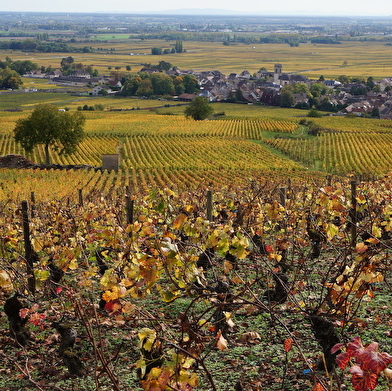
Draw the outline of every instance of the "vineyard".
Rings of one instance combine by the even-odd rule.
[[[391,125],[388,121],[358,121],[358,119],[336,118],[329,118],[315,121],[324,129],[318,137],[305,139],[281,137],[267,140],[266,142],[294,160],[306,165],[326,172],[343,175],[352,174],[370,174],[380,176],[389,171],[391,166],[391,160],[389,152],[392,146]]]
[[[69,185],[69,192],[76,196],[75,189],[82,188],[86,194],[96,191],[106,195],[123,191],[124,184],[128,184],[137,191],[147,191],[153,187],[196,188],[210,182],[220,186],[233,180],[237,183],[249,181],[252,177],[259,177],[271,170],[283,177],[288,170],[294,175],[302,176],[306,174],[304,167],[288,159],[280,157],[250,140],[261,140],[264,132],[277,131],[290,134],[297,127],[292,121],[267,119],[243,121],[239,120],[218,120],[198,124],[182,117],[151,114],[138,114],[101,112],[92,114],[86,125],[87,137],[79,146],[75,154],[70,156],[58,155],[55,151],[51,151],[51,159],[53,163],[66,166],[75,164],[100,167],[102,163],[102,155],[120,152],[122,169],[117,173],[86,171],[82,180],[82,174],[71,172],[67,175],[69,179],[64,186],[43,186],[39,183],[46,174],[51,184],[57,180],[58,175],[50,171],[45,174],[39,173],[36,181],[31,181],[31,169],[26,175],[27,181],[23,180],[25,174],[17,173],[20,191],[27,195],[34,191],[37,195],[41,192],[40,188],[51,189],[52,195],[63,194],[65,185]],[[5,131],[0,137],[0,155],[25,154],[11,134]],[[6,178],[16,173],[1,172],[3,194],[19,194],[13,181]],[[44,162],[44,146],[38,146],[31,155],[26,155],[32,162]],[[71,180],[75,175],[75,181]]]
[[[388,172],[391,166],[390,148],[391,134],[388,121],[340,118],[321,118],[316,121],[324,130],[316,137],[308,136],[305,128],[290,119],[258,118],[227,118],[199,123],[176,115],[158,115],[153,112],[143,111],[112,112],[108,111],[86,113],[86,130],[87,136],[79,146],[77,152],[70,156],[59,155],[51,150],[51,159],[53,163],[65,166],[72,165],[87,165],[94,168],[102,166],[102,155],[119,153],[121,157],[121,169],[117,174],[105,172],[85,172],[84,176],[80,173],[69,173],[69,178],[74,177],[78,187],[85,189],[86,195],[96,190],[106,195],[121,192],[124,184],[145,192],[152,188],[197,188],[208,182],[218,186],[231,182],[242,184],[248,183],[250,179],[266,176],[270,172],[282,178],[289,172],[291,177],[304,178],[314,178],[331,174],[343,175],[354,174],[381,176]],[[0,155],[26,154],[13,139],[12,130],[16,120],[26,114],[20,113],[11,113],[7,116],[3,116],[0,137]],[[20,190],[26,194],[44,187],[39,182],[45,176],[57,178],[57,173],[38,174],[36,181],[23,182],[24,173],[19,175]],[[35,163],[44,162],[44,151],[42,146],[25,156]],[[6,179],[2,181],[2,194],[21,193]],[[51,189],[53,196],[58,192],[64,195],[65,188],[55,186]],[[70,191],[75,197],[75,182],[70,182]],[[6,178],[14,174],[1,171],[0,178]],[[27,176],[34,175],[31,171]]]
[[[356,381],[377,386],[377,390],[388,390],[390,356],[382,352],[391,352],[391,271],[390,250],[392,177],[373,183],[357,183],[332,179],[329,184],[298,180],[286,182],[265,178],[243,185],[231,184],[210,190],[204,187],[194,191],[174,191],[168,188],[142,193],[105,195],[96,190],[80,202],[58,193],[56,202],[50,194],[35,199],[26,210],[11,194],[1,203],[0,260],[0,293],[7,316],[0,319],[2,332],[0,354],[6,366],[0,366],[0,386],[6,390],[22,389],[93,390],[271,390],[351,390]],[[331,348],[338,342],[345,344],[358,335],[369,348],[369,359],[361,364],[363,374],[354,376],[347,370],[334,368],[336,353],[331,355]],[[62,171],[52,172],[52,186],[62,188]],[[90,185],[94,190],[103,173],[90,171]],[[75,170],[66,186],[79,186],[80,178]],[[112,172],[106,175],[106,182],[113,181],[116,174]],[[14,318],[11,304],[21,308]],[[373,340],[380,344],[380,352],[370,344]],[[22,296],[11,296],[17,290]]]
[[[388,122],[327,118],[316,119],[322,130],[318,136],[312,136],[294,118],[248,117],[229,116],[208,121],[192,121],[176,115],[161,115],[149,110],[86,112],[86,135],[75,154],[66,157],[51,150],[51,159],[57,168],[0,168],[0,300],[4,315],[0,319],[1,388],[8,391],[38,389],[75,390],[213,390],[277,391],[281,390],[344,391],[391,390],[391,313],[392,178],[389,174],[390,128]],[[25,155],[29,164],[44,162],[43,146],[26,155],[11,135],[15,121],[26,113],[2,113],[0,155]],[[103,154],[120,154],[121,170],[100,170]],[[378,174],[380,179],[366,183],[330,174]]]

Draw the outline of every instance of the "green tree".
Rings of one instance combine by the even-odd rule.
[[[189,106],[187,106],[184,112],[186,117],[191,117],[195,120],[197,121],[206,119],[208,117],[213,114],[214,110],[205,98],[198,96],[192,100],[192,101]]]
[[[151,49],[151,54],[154,55],[161,55],[162,53],[162,49],[157,47],[155,47]]]
[[[349,77],[345,75],[341,75],[338,77],[338,81],[342,83],[343,84],[348,84],[350,81]]]
[[[368,90],[372,90],[375,85],[375,83],[373,77],[370,76],[370,78],[369,76],[366,82],[366,85],[368,89]]]
[[[34,110],[29,117],[17,121],[14,130],[14,137],[16,142],[20,143],[23,148],[28,152],[32,151],[36,145],[43,144],[45,149],[45,163],[50,165],[50,160],[49,149],[59,150],[59,153],[67,155],[75,152],[78,144],[82,141],[84,134],[83,128],[85,121],[84,116],[78,112],[71,114],[67,112],[60,111],[56,106],[48,104],[40,104]]]
[[[177,40],[174,47],[176,53],[182,53],[183,51],[183,44],[181,40]]]
[[[294,93],[309,93],[309,89],[307,85],[304,83],[297,83],[292,86],[291,87],[291,91]]]
[[[322,114],[316,110],[315,109],[311,109],[306,116],[308,117],[315,118],[321,118],[322,116]]]
[[[11,68],[6,67],[5,69],[1,70],[0,75],[0,88],[5,89],[18,89],[20,85],[24,84],[18,72],[15,71],[10,69]]]
[[[374,106],[371,113],[371,117],[375,118],[379,118],[380,116],[380,112],[378,107],[376,106]]]
[[[199,91],[200,88],[197,80],[195,76],[193,75],[188,75],[188,74],[183,76],[183,83],[185,88],[185,92],[191,94],[196,92]]]
[[[151,80],[148,78],[141,80],[138,90],[136,91],[136,95],[143,96],[151,96],[153,93],[153,88]]]
[[[237,88],[235,94],[235,99],[237,102],[241,102],[243,99],[243,94],[241,89],[239,88]]]
[[[294,97],[292,92],[290,88],[287,87],[289,86],[286,86],[282,88],[281,96],[281,100],[280,105],[282,107],[289,108],[293,106],[294,104]]]
[[[38,64],[31,62],[33,61],[27,60],[17,60],[12,63],[11,69],[15,70],[17,72],[21,75],[22,75],[33,70],[38,70],[39,68]]]
[[[61,61],[61,69],[63,72],[70,68],[72,66],[70,65],[74,63],[74,58],[71,56],[64,58]]]
[[[161,73],[155,73],[150,76],[151,84],[152,82],[153,93],[157,95],[163,95],[174,94],[175,92],[174,85],[171,77],[165,74]]]
[[[311,85],[310,92],[314,98],[316,98],[329,93],[332,93],[332,90],[322,83],[314,83]]]
[[[127,79],[125,83],[121,92],[121,95],[126,96],[132,96],[136,95],[136,93],[140,86],[140,84],[142,80],[140,77],[138,77],[131,79]]]
[[[172,66],[172,64],[170,62],[164,61],[163,60],[158,63],[158,69],[161,71],[165,71],[169,70]]]

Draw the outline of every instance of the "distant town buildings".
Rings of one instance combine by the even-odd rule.
[[[283,64],[276,63],[271,72],[263,68],[252,75],[246,69],[239,74],[233,73],[226,76],[218,70],[204,71],[182,70],[177,67],[173,67],[165,72],[170,76],[194,75],[200,86],[200,95],[205,97],[210,101],[241,101],[245,103],[256,103],[268,105],[280,105],[281,92],[283,87],[298,84],[305,84],[309,90],[314,83],[321,83],[328,88],[328,94],[317,97],[318,101],[328,102],[332,106],[342,108],[338,114],[343,115],[350,113],[358,116],[371,113],[377,108],[380,118],[392,119],[392,78],[386,78],[377,83],[378,89],[367,91],[364,83],[351,83],[343,84],[336,80],[311,80],[302,75],[283,72]],[[108,77],[92,77],[88,72],[78,69],[75,73],[65,76],[58,70],[45,74],[35,70],[24,76],[35,78],[48,78],[51,83],[67,86],[91,86],[90,95],[114,94],[123,88],[121,83]],[[304,92],[299,93],[293,93],[293,106],[304,108],[310,104],[311,96]],[[190,101],[194,96],[190,94],[181,94],[178,99],[184,101]],[[156,68],[152,70],[143,67],[139,72],[157,72]],[[358,91],[365,92],[358,95]]]

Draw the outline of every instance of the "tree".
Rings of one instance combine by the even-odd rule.
[[[345,75],[341,75],[338,77],[338,81],[342,83],[343,84],[348,84],[350,81],[349,77]]]
[[[157,47],[155,47],[151,49],[151,54],[154,55],[161,55],[162,53],[162,49]]]
[[[165,74],[161,73],[155,73],[150,76],[151,84],[152,82],[153,93],[157,95],[163,95],[174,94],[175,91],[173,82],[171,77]]]
[[[181,53],[185,50],[183,50],[183,45],[182,41],[178,40],[177,40],[174,47],[176,53]]]
[[[296,94],[303,93],[309,93],[309,89],[307,85],[304,83],[297,83],[290,87],[292,92]]]
[[[70,68],[72,66],[70,65],[74,63],[74,58],[71,56],[64,58],[61,61],[61,70],[64,71]]]
[[[16,142],[20,143],[23,148],[28,152],[32,151],[36,145],[43,144],[45,149],[45,163],[50,164],[49,148],[60,151],[58,153],[67,155],[75,152],[77,146],[82,140],[84,136],[83,126],[85,122],[84,116],[78,112],[71,114],[67,112],[60,111],[56,106],[48,104],[40,104],[34,110],[28,118],[18,120],[14,129],[14,137]]]
[[[164,61],[163,60],[158,63],[158,69],[161,71],[168,71],[172,66],[172,64],[170,62]]]
[[[286,88],[286,86],[282,88],[280,106],[283,107],[289,108],[293,106],[295,102],[293,94],[290,88]]]
[[[22,86],[23,82],[18,72],[15,71],[10,69],[11,68],[6,67],[6,68],[0,71],[0,89],[18,89],[21,84]]]
[[[191,117],[195,120],[197,121],[206,119],[208,117],[212,114],[214,110],[213,109],[205,98],[198,96],[192,100],[192,101],[189,106],[187,106],[184,112],[186,117]]]
[[[371,117],[374,118],[379,118],[380,116],[380,112],[378,107],[376,106],[374,106],[371,113]]]
[[[311,109],[306,116],[308,117],[315,118],[321,118],[322,116],[322,114],[316,110],[315,109]]]
[[[185,88],[185,92],[191,94],[196,92],[200,90],[199,84],[195,76],[193,75],[188,75],[188,74],[183,76],[183,83]]]

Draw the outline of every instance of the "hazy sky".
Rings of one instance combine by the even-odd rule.
[[[124,12],[129,13],[147,11],[163,11],[181,9],[218,9],[263,14],[285,15],[289,14],[302,15],[309,15],[380,16],[392,16],[392,0],[331,0],[327,1],[309,0],[282,0],[278,1],[264,0],[249,0],[245,2],[230,0],[200,0],[188,2],[183,0],[172,0],[168,1],[156,0],[141,1],[129,0],[67,0],[63,1],[49,0],[1,0],[0,11],[18,11],[27,12],[31,11],[44,12]]]

